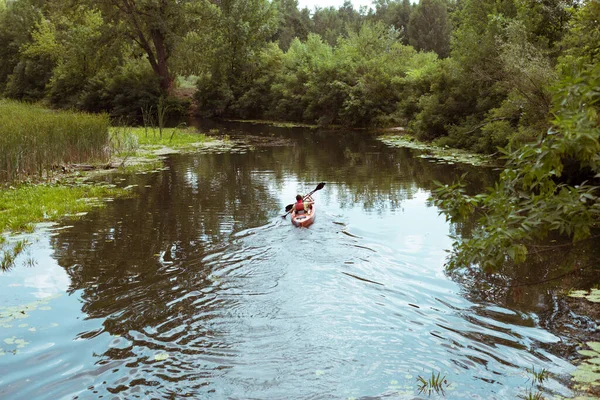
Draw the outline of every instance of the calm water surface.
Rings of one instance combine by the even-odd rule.
[[[116,200],[78,220],[40,229],[27,257],[35,262],[35,267],[19,267],[0,276],[0,399],[192,398],[205,399],[341,399],[418,398],[417,377],[439,372],[447,378],[446,398],[513,399],[532,386],[525,368],[548,369],[554,376],[541,387],[546,394],[571,396],[565,383],[574,367],[555,351],[565,340],[540,325],[538,314],[548,308],[553,298],[537,292],[525,294],[522,300],[487,298],[484,286],[445,274],[443,263],[455,231],[428,201],[433,179],[446,182],[467,171],[474,189],[493,183],[494,171],[436,163],[406,149],[388,149],[365,133],[282,132],[266,127],[246,127],[255,137],[255,147],[245,153],[178,155],[166,160],[167,170],[154,173],[110,177],[117,185],[135,185],[135,199]],[[314,226],[300,230],[280,215],[296,194],[311,191],[321,180],[328,184],[314,196],[319,210]],[[241,128],[229,127],[231,137]]]

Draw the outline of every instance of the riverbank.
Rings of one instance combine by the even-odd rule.
[[[108,161],[94,161],[84,164],[59,164],[52,170],[25,182],[14,183],[0,188],[0,233],[17,233],[32,230],[35,223],[55,221],[65,216],[73,217],[88,212],[91,208],[101,206],[109,199],[131,196],[130,188],[121,188],[101,180],[90,180],[91,177],[101,174],[130,172],[155,171],[162,167],[162,160],[166,155],[185,152],[213,152],[232,151],[238,144],[232,142],[227,139],[211,138],[191,130],[172,128],[167,128],[162,130],[149,128],[113,127],[110,131],[111,155]]]

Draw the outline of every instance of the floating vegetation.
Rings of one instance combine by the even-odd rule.
[[[600,289],[594,288],[593,287],[590,291],[586,290],[573,290],[568,293],[569,298],[570,297],[577,298],[584,298],[589,301],[592,302],[596,303],[600,303]]]
[[[260,120],[247,120],[233,119],[229,119],[225,121],[232,122],[247,123],[251,124],[260,125],[265,125],[283,128],[298,128],[317,129],[321,127],[314,124],[308,124],[289,122],[280,121]]]
[[[111,131],[111,140],[115,156],[112,161],[112,165],[129,166],[135,166],[150,162],[156,162],[166,155],[181,153],[213,153],[236,152],[246,152],[250,147],[225,139],[221,140],[204,135],[191,128],[164,128],[162,137],[155,128],[133,127],[113,127]]]
[[[600,394],[600,342],[587,342],[586,344],[590,349],[583,349],[578,351],[578,353],[586,357],[577,367],[577,369],[571,373],[572,379],[575,383],[575,388],[584,392],[592,392],[596,394]]]
[[[105,204],[99,199],[130,196],[132,192],[111,186],[96,184],[76,184],[72,185],[54,184],[46,184],[36,185],[25,184],[0,190],[0,232],[12,231],[16,232],[31,231],[33,223],[48,221],[55,221],[66,215],[76,216],[88,211],[92,208]]]
[[[422,151],[421,158],[433,159],[440,160],[448,164],[460,163],[478,166],[494,166],[494,160],[492,157],[480,154],[470,153],[464,150],[447,148],[421,142],[408,135],[382,135],[377,138],[388,146],[393,147],[408,148]]]
[[[540,400],[544,399],[543,394],[536,388],[549,378],[550,374],[549,371],[544,368],[540,370],[536,370],[534,365],[530,368],[525,369],[529,376],[527,381],[531,381],[531,387],[526,390],[524,394],[517,395],[519,398],[527,400]]]
[[[433,393],[444,395],[445,394],[445,390],[449,385],[446,379],[446,376],[441,376],[440,371],[436,376],[434,372],[432,372],[430,379],[426,379],[419,375],[417,378],[419,394],[427,393],[429,396]]]
[[[62,296],[60,294],[51,296],[29,303],[23,305],[8,307],[0,306],[0,328],[13,329],[18,328],[31,335],[38,331],[35,327],[30,327],[29,323],[24,323],[23,320],[29,317],[31,312],[38,310],[50,310],[50,307],[46,305],[55,298]],[[23,348],[31,343],[16,335],[13,335],[2,340],[0,350],[0,357],[9,353],[16,354],[18,350]],[[55,328],[59,324],[53,323],[48,327]]]

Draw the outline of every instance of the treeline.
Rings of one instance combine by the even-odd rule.
[[[355,10],[349,1],[339,8],[298,9],[297,0],[190,0],[186,1],[72,0],[0,0],[0,92],[3,96],[26,101],[47,101],[54,107],[71,108],[139,119],[144,108],[157,104],[160,97],[166,97],[170,111],[185,112],[190,103],[178,94],[195,92],[198,113],[203,116],[282,120],[361,127],[404,125],[422,139],[489,153],[511,141],[527,142],[550,129],[551,112],[557,100],[553,100],[553,88],[565,80],[581,75],[597,62],[600,49],[600,5],[598,1],[556,0],[422,0],[416,5],[407,0],[377,0],[372,7]]]

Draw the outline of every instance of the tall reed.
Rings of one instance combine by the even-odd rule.
[[[72,163],[88,162],[92,160],[104,160],[108,157],[109,117],[105,114],[91,114],[68,111],[56,111],[47,109],[40,106],[5,100],[0,100],[0,182],[10,182],[23,179],[35,175],[42,176],[56,166]]]

